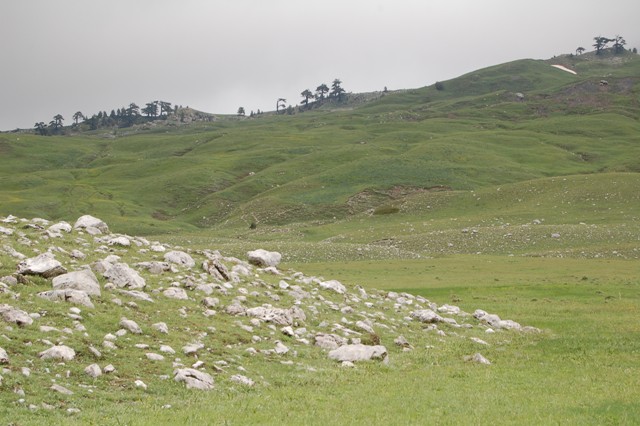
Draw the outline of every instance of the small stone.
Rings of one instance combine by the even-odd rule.
[[[157,331],[164,334],[168,334],[168,328],[167,324],[163,322],[158,322],[160,323],[156,323],[152,324],[152,328]]]
[[[91,364],[84,369],[84,372],[91,377],[96,378],[102,375],[102,371],[99,365],[97,364]]]
[[[119,323],[120,326],[134,334],[142,334],[142,330],[136,322],[128,319],[124,317],[122,317]]]
[[[141,380],[137,380],[134,382],[136,387],[141,388],[144,390],[147,390],[147,385]]]
[[[240,384],[245,386],[252,387],[255,385],[255,382],[249,378],[245,376],[241,375],[232,375],[230,379],[232,382]]]
[[[58,384],[53,384],[50,388],[50,389],[65,395],[73,395],[73,392],[70,390]]]
[[[147,353],[145,354],[147,358],[148,359],[154,361],[162,361],[165,359],[162,355],[154,353]]]

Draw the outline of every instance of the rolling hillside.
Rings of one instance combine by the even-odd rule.
[[[630,53],[622,57],[585,55],[548,60],[521,60],[484,69],[442,83],[443,91],[434,86],[385,94],[378,99],[348,108],[320,109],[289,116],[266,115],[254,119],[218,118],[217,122],[133,131],[126,134],[84,134],[68,137],[46,137],[7,133],[0,135],[0,200],[4,213],[55,220],[88,212],[104,218],[121,231],[149,234],[215,228],[228,235],[250,225],[269,226],[349,218],[396,200],[398,195],[427,191],[470,191],[552,177],[600,173],[635,173],[640,171],[640,98],[640,58]],[[557,63],[577,71],[577,76],[553,67]],[[608,86],[598,84],[606,77]]]

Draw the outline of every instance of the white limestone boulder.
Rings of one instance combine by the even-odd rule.
[[[191,368],[174,369],[174,380],[177,382],[185,382],[187,389],[209,390],[213,389],[214,384],[214,380],[212,376],[204,372]]]
[[[6,304],[0,304],[0,316],[4,321],[9,323],[13,323],[19,326],[31,325],[33,323],[33,319],[29,315],[28,313],[22,310],[18,309]]]
[[[52,283],[54,290],[59,290],[70,289],[83,291],[91,296],[100,296],[101,294],[100,285],[96,276],[90,269],[84,269],[79,271],[75,271],[60,275],[53,278]]]
[[[165,262],[173,263],[187,268],[191,268],[195,266],[195,262],[193,258],[186,252],[173,250],[165,253],[164,258]]]
[[[89,295],[83,291],[71,289],[63,289],[61,290],[54,290],[37,293],[38,296],[44,299],[51,301],[62,301],[82,305],[90,308],[94,308],[94,306],[90,299]]]
[[[262,249],[258,249],[256,250],[247,252],[247,257],[250,264],[261,267],[276,267],[280,262],[282,257],[279,252],[272,252]]]
[[[103,221],[90,215],[84,215],[77,219],[74,225],[74,229],[85,229],[88,233],[93,234],[91,231],[93,229],[97,230],[101,233],[107,234],[109,231],[107,224]]]
[[[421,309],[423,310],[418,310],[410,313],[410,317],[424,323],[432,323],[443,322],[444,318],[439,315],[431,309]]]
[[[44,360],[51,359],[56,360],[60,360],[69,361],[74,359],[76,354],[73,349],[65,345],[57,345],[39,353],[39,357]]]
[[[346,288],[343,284],[336,280],[330,280],[328,281],[320,282],[319,285],[322,289],[333,291],[339,294],[343,294],[346,292]]]
[[[141,289],[146,286],[146,281],[141,277],[139,273],[124,263],[116,263],[114,264],[110,264],[103,273],[103,276],[111,281],[115,285],[120,288]]]
[[[37,275],[46,278],[51,278],[66,273],[67,271],[58,260],[57,261],[52,253],[46,252],[35,257],[26,259],[18,264],[18,273],[25,275]]]
[[[350,345],[344,345],[329,352],[328,356],[331,359],[341,362],[350,361],[348,362],[366,361],[374,359],[384,359],[387,355],[387,349],[381,345],[377,345],[373,346],[360,344],[352,344]]]

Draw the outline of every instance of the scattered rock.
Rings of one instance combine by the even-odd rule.
[[[192,344],[186,345],[182,348],[184,354],[186,355],[190,355],[194,354],[205,347],[204,344],[200,343],[196,343]]]
[[[255,385],[255,382],[249,378],[245,376],[241,375],[234,375],[230,377],[231,381],[245,386],[252,387]]]
[[[162,322],[160,322],[152,324],[152,328],[157,331],[164,334],[168,334],[168,327],[166,323]]]
[[[366,361],[374,359],[384,359],[387,355],[387,349],[381,345],[372,346],[360,344],[353,344],[349,345],[344,345],[329,352],[329,358],[340,362],[348,361],[353,362],[362,361]]]
[[[413,318],[421,322],[426,323],[435,323],[444,321],[443,317],[442,317],[430,309],[425,309],[414,311],[410,313],[411,318]]]
[[[119,288],[142,289],[146,286],[145,280],[134,270],[124,263],[116,263],[110,265],[107,270],[103,272],[103,276],[109,280]]]
[[[50,348],[44,351],[39,353],[39,357],[44,360],[49,359],[69,361],[74,359],[76,354],[74,350],[68,346],[62,345],[58,345]]]
[[[518,323],[514,321],[510,320],[501,320],[499,316],[494,314],[490,314],[482,310],[478,309],[473,313],[473,317],[481,321],[486,323],[495,329],[506,329],[521,330],[522,326]]]
[[[164,258],[165,261],[183,266],[187,268],[191,268],[195,266],[195,262],[193,258],[188,254],[184,252],[180,251],[172,251],[165,253]]]
[[[73,392],[65,387],[62,386],[58,384],[54,384],[49,388],[52,390],[59,393],[66,395],[73,395]]]
[[[176,369],[174,372],[174,380],[177,382],[185,382],[187,389],[210,390],[213,388],[214,382],[213,378],[208,374],[195,369],[189,368],[185,368],[181,369]]]
[[[2,304],[0,307],[0,315],[4,321],[9,323],[13,323],[19,326],[31,325],[33,323],[33,319],[29,315],[27,312],[18,309],[6,304]]]
[[[54,277],[52,281],[53,288],[57,290],[71,289],[83,291],[90,296],[100,296],[101,294],[100,285],[94,273],[89,269],[83,269],[83,270],[71,272]]]
[[[69,289],[65,289],[63,290],[54,290],[37,293],[38,296],[44,299],[52,301],[63,301],[82,305],[90,308],[94,308],[94,306],[90,299],[88,294],[84,291]]]
[[[491,365],[491,362],[482,355],[479,353],[477,353],[472,356],[465,356],[465,361],[469,362],[473,362],[485,365]]]
[[[304,313],[300,314],[301,308],[291,309],[274,308],[269,306],[270,307],[258,307],[246,309],[245,314],[248,316],[256,318],[262,321],[280,325],[293,325],[296,318],[304,320]]]
[[[1,346],[0,349],[0,364],[5,364],[9,362],[9,358],[7,353]]]
[[[289,348],[279,341],[274,342],[276,343],[274,350],[276,354],[282,355],[287,353],[289,352]]]
[[[330,281],[320,282],[319,284],[321,288],[334,291],[339,294],[343,294],[346,292],[346,288],[343,284],[336,280],[328,280]]]
[[[185,290],[181,288],[173,287],[171,287],[163,291],[163,295],[169,298],[180,300],[188,300],[188,296]]]
[[[280,253],[276,252],[270,252],[263,249],[259,249],[247,252],[247,256],[249,263],[261,267],[276,267],[280,262],[282,257]]]
[[[102,371],[99,365],[97,364],[91,364],[84,369],[84,372],[91,377],[96,378],[102,375]]]
[[[58,260],[57,261],[52,253],[47,252],[32,258],[26,259],[18,264],[18,274],[27,275],[37,275],[46,278],[51,278],[66,273],[67,271]]]
[[[339,347],[347,344],[347,339],[338,335],[332,334],[319,333],[315,335],[315,345],[327,350],[333,350]]]
[[[110,245],[114,245],[124,247],[130,247],[131,245],[131,241],[126,237],[122,236],[118,236],[108,240],[108,244]]]
[[[122,317],[119,323],[119,324],[122,328],[127,330],[134,334],[142,334],[142,330],[138,324],[135,321]]]
[[[74,229],[84,229],[88,232],[94,229],[98,230],[102,233],[109,234],[109,230],[107,224],[101,220],[90,215],[85,215],[76,220],[74,225]]]

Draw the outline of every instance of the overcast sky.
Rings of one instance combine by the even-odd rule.
[[[249,110],[274,110],[277,98],[284,97],[293,105],[301,102],[300,92],[340,78],[347,92],[355,92],[422,87],[488,66],[523,58],[545,59],[574,51],[580,45],[592,51],[593,37],[623,35],[629,48],[640,47],[640,0],[577,1],[549,0],[116,0],[0,0],[0,130],[32,127],[38,120],[47,123],[59,112],[69,125],[76,110],[88,115],[138,103],[161,100],[214,113],[235,113],[240,105]]]

